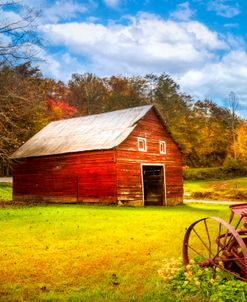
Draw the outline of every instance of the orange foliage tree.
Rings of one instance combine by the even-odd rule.
[[[50,98],[47,100],[48,114],[48,119],[51,121],[72,117],[77,113],[77,109],[73,106],[71,106],[67,104],[63,101],[58,101],[54,99]]]

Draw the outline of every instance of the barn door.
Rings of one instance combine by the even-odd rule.
[[[160,165],[143,165],[142,168],[143,185],[144,205],[163,205],[164,203],[165,196],[164,183],[164,167]]]

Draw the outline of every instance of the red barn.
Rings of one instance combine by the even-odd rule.
[[[172,205],[182,202],[183,196],[182,167],[181,153],[166,127],[164,122],[154,106],[142,106],[128,109],[52,122],[31,138],[12,155],[13,163],[13,192],[14,200],[32,200],[41,201],[101,203],[105,204],[120,203],[135,205]]]

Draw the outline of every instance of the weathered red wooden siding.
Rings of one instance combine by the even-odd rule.
[[[148,112],[144,118],[140,120],[137,126],[128,138],[121,144],[117,148],[117,152],[116,156],[117,160],[117,182],[118,200],[132,204],[143,204],[142,179],[141,164],[165,164],[166,190],[167,204],[170,205],[182,202],[183,196],[182,165],[182,160],[180,151],[168,132],[163,126],[153,109]],[[137,140],[139,136],[147,139],[147,152],[138,151]],[[166,146],[167,154],[160,154],[160,141],[166,141]]]
[[[97,152],[88,152],[55,156],[48,156],[33,158],[19,160],[13,163],[13,173],[14,179],[13,190],[14,199],[23,199],[71,202],[101,202],[112,203],[116,202],[116,176],[115,151],[99,151]]]
[[[118,201],[139,205],[143,204],[143,196],[141,164],[163,164],[165,167],[167,205],[174,204],[182,201],[183,194],[182,171],[182,161],[180,151],[168,132],[164,127],[153,109],[151,109],[138,123],[135,129],[127,139],[114,150],[85,152],[55,156],[46,156],[24,159],[14,162],[13,166],[14,186],[14,199],[45,200],[59,202],[93,202],[114,203]],[[147,152],[138,151],[137,139],[139,136],[147,139]],[[166,141],[167,155],[160,154],[160,141]]]

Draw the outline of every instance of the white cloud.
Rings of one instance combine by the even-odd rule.
[[[42,16],[43,21],[55,23],[61,20],[69,20],[75,17],[79,14],[81,13],[85,13],[87,11],[87,7],[84,5],[74,1],[70,0],[71,1],[63,0],[58,0],[51,6],[47,6],[45,10],[43,11]]]
[[[239,8],[238,4],[234,3],[233,5],[227,4],[227,1],[225,0],[210,0],[208,4],[208,10],[211,11],[215,11],[217,15],[227,18],[231,18],[236,16],[240,14],[241,12]]]
[[[3,48],[4,45],[4,47],[10,44],[11,44],[12,41],[10,37],[6,35],[0,33],[0,44]]]
[[[180,84],[183,91],[202,98],[207,97],[214,100],[226,98],[230,91],[235,91],[243,103],[247,96],[246,90],[247,74],[247,59],[246,46],[244,40],[233,35],[220,35],[199,22],[195,21],[180,22],[172,20],[165,20],[151,14],[139,14],[136,16],[128,19],[128,24],[123,25],[110,22],[106,25],[92,22],[75,22],[60,24],[51,24],[43,26],[43,33],[50,43],[66,50],[67,54],[60,59],[56,58],[50,65],[49,74],[61,79],[68,79],[72,72],[92,72],[102,76],[117,74],[127,75],[165,72],[171,75]]]
[[[120,0],[104,0],[104,2],[108,7],[115,8],[119,6],[120,2]]]
[[[53,1],[47,0],[22,0],[22,2],[35,10],[41,11],[40,12],[41,17],[40,20],[43,23],[56,23],[62,20],[68,21],[76,17],[80,14],[87,12],[91,8],[96,6],[96,3],[90,1],[68,0],[57,0]]]
[[[101,70],[105,73],[123,73],[127,71],[129,73],[142,72],[148,72],[152,71],[157,72],[164,70],[171,73],[180,73],[186,71],[191,65],[199,67],[207,60],[215,55],[210,50],[225,49],[227,46],[223,40],[214,32],[210,31],[207,27],[197,21],[183,22],[165,21],[153,15],[141,14],[131,20],[128,25],[110,24],[106,26],[101,24],[85,23],[49,24],[43,27],[46,37],[51,43],[69,48],[71,52],[77,55],[87,56],[91,61],[91,66],[102,66]]]
[[[0,22],[0,26],[2,26],[7,23],[9,24],[10,23],[17,22],[21,22],[22,20],[21,16],[19,14],[12,11],[8,11],[0,9],[0,14],[1,18]]]
[[[237,95],[241,101],[242,105],[247,106],[247,93],[246,89],[247,71],[247,53],[243,50],[233,50],[228,53],[218,62],[212,62],[204,65],[203,69],[191,69],[186,72],[179,80],[182,88],[187,90],[186,92],[202,97],[202,96],[215,99],[216,100],[223,100],[228,97],[229,91],[234,91]]]
[[[239,28],[239,24],[237,23],[227,23],[223,25],[225,26],[223,27],[228,28]]]
[[[22,16],[20,11],[15,11],[17,12],[6,10],[0,9],[0,17],[1,15],[0,22],[0,27],[5,27],[3,26],[9,25],[13,28],[19,27],[21,32],[21,28],[22,28],[29,25],[29,20],[25,20]],[[25,11],[23,11],[22,12],[25,16]],[[12,27],[11,25],[12,24]]]
[[[195,11],[190,8],[190,6],[189,2],[186,2],[182,3],[177,6],[177,10],[170,14],[171,17],[177,20],[183,21],[187,21],[190,20],[193,15],[194,15]]]
[[[86,71],[81,63],[76,58],[72,56],[68,53],[57,54],[53,56],[49,54],[44,50],[36,46],[36,48],[39,53],[39,57],[41,60],[39,64],[38,65],[40,69],[44,75],[55,79],[58,80],[63,80],[66,82],[71,78],[71,74],[76,73],[85,73]]]

